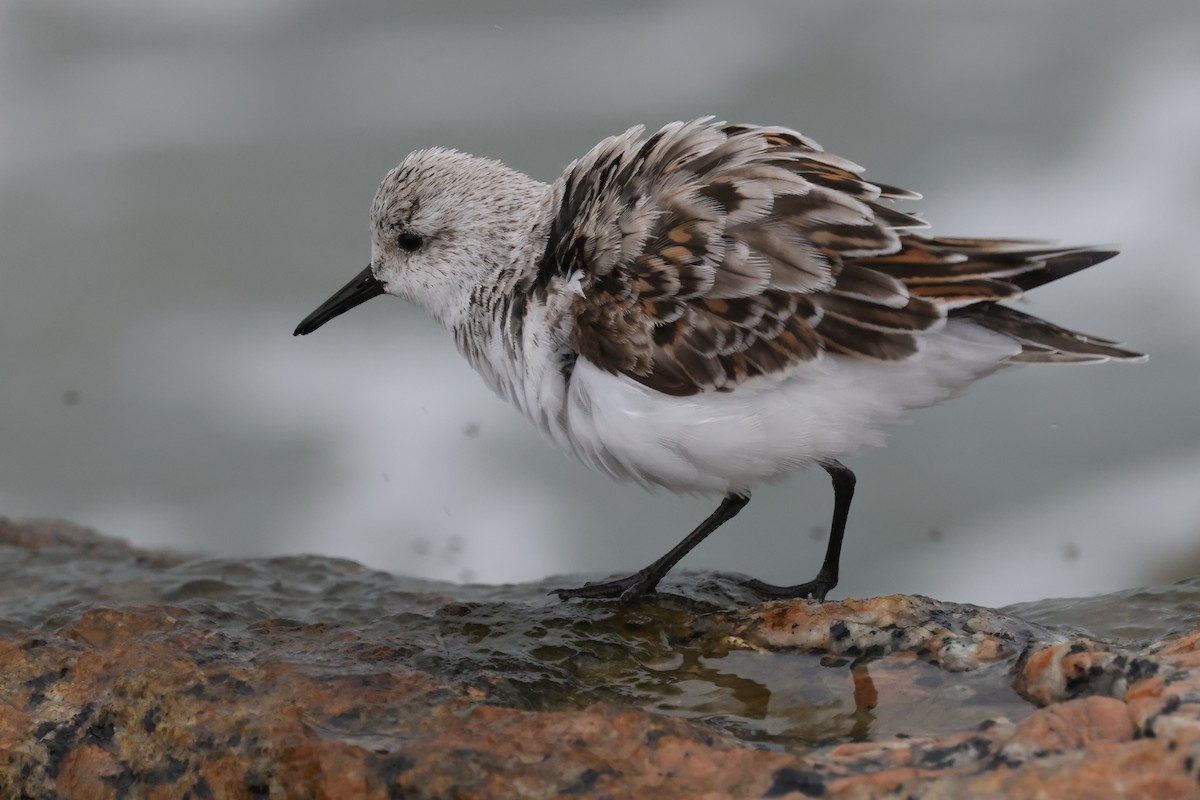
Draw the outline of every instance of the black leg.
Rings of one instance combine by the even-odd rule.
[[[656,586],[675,564],[709,535],[734,516],[749,502],[749,495],[731,493],[726,495],[717,509],[703,522],[667,553],[642,570],[625,578],[606,582],[588,583],[579,588],[554,590],[560,599],[581,598],[618,598],[624,603],[653,592]]]
[[[769,598],[795,598],[802,597],[823,600],[829,590],[835,587],[838,581],[839,562],[845,528],[856,482],[853,472],[834,459],[821,465],[831,477],[835,495],[835,504],[831,527],[830,539],[822,566],[814,579],[802,584],[791,586],[778,586],[755,580],[748,581],[745,586]]]

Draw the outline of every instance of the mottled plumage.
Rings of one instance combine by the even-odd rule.
[[[452,331],[460,349],[496,391],[515,404],[558,445],[611,476],[678,491],[725,494],[720,509],[668,555],[628,579],[563,591],[563,596],[635,596],[649,591],[681,556],[744,506],[751,486],[814,463],[833,476],[837,499],[831,547],[817,579],[791,588],[754,584],[766,594],[822,597],[836,583],[838,551],[855,479],[836,459],[882,439],[879,429],[911,408],[937,403],[1006,363],[1137,360],[1143,357],[1111,342],[1061,328],[999,303],[1115,255],[1115,251],[1022,241],[926,237],[913,232],[926,224],[892,204],[918,195],[862,178],[861,168],[787,129],[701,121],[671,124],[643,139],[641,127],[602,141],[548,187],[495,162],[439,148],[413,153],[384,179],[372,209],[372,264],[296,329],[299,335],[382,292],[407,298],[428,310]]]

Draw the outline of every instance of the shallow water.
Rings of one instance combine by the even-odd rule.
[[[755,604],[735,575],[686,572],[668,579],[659,595],[634,604],[562,602],[546,594],[550,589],[580,583],[587,576],[562,576],[540,583],[502,586],[457,585],[398,577],[347,561],[314,556],[259,559],[198,558],[133,551],[114,541],[96,540],[86,547],[54,546],[37,551],[0,546],[0,635],[31,628],[50,632],[75,620],[85,608],[166,604],[188,610],[190,623],[230,638],[275,643],[294,659],[358,670],[339,643],[368,641],[395,648],[405,664],[483,691],[490,703],[530,710],[575,708],[601,701],[705,722],[742,740],[784,749],[895,736],[941,733],[970,728],[993,716],[1018,720],[1034,708],[1010,689],[1010,659],[966,673],[953,673],[910,654],[852,658],[752,648],[727,636],[733,610]],[[1188,628],[1200,601],[1200,580],[1177,585],[1080,600],[1055,600],[1009,608],[1005,612],[1037,624],[1032,628],[1011,620],[1018,637],[1050,639],[1087,631],[1094,635],[1140,640]]]
[[[1177,635],[1191,630],[1200,624],[1200,576],[1161,586],[1135,588],[1100,596],[1084,598],[1057,598],[1006,606],[1000,612],[1043,625],[1060,627],[1066,631],[1085,634],[1092,637],[1135,643],[1149,642],[1169,635]]]

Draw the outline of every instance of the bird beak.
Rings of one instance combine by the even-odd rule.
[[[377,296],[385,293],[384,284],[374,277],[373,269],[369,266],[354,278],[303,320],[294,331],[294,336],[305,335],[314,331],[332,319]]]

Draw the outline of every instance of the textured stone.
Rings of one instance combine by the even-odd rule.
[[[406,581],[331,559],[228,561],[149,553],[63,523],[0,521],[0,798],[287,798],[498,797],[717,798],[1200,797],[1200,628],[1146,642],[1103,639],[1020,621],[995,611],[914,597],[747,605],[724,576],[696,576],[681,595],[668,593],[635,605],[561,603],[542,598],[544,587],[462,587]]]

